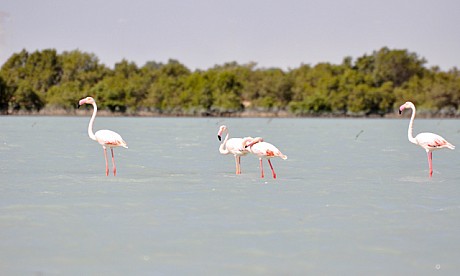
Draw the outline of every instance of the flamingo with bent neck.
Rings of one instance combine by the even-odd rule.
[[[111,151],[112,157],[113,174],[116,175],[116,168],[114,158],[114,154],[113,147],[120,147],[128,148],[127,144],[118,133],[110,130],[100,130],[93,134],[93,126],[94,122],[97,112],[97,106],[95,100],[91,97],[87,97],[80,100],[78,108],[79,107],[84,104],[91,104],[93,107],[93,113],[88,126],[88,134],[91,139],[97,141],[103,147],[104,151],[105,160],[106,166],[106,177],[109,173],[107,151],[107,147],[109,147]]]
[[[456,147],[439,135],[432,133],[427,132],[418,134],[416,137],[413,137],[413,125],[415,117],[416,111],[415,105],[411,102],[407,102],[400,106],[399,110],[399,114],[402,114],[403,110],[408,108],[412,109],[412,113],[408,129],[408,140],[411,142],[424,148],[427,153],[429,168],[429,176],[432,177],[433,170],[432,163],[432,151],[437,150],[444,148],[448,148],[452,150]]]
[[[236,175],[241,174],[241,157],[246,155],[250,152],[243,146],[243,138],[229,138],[229,134],[228,129],[225,125],[221,125],[218,132],[217,136],[220,142],[221,140],[222,142],[219,148],[219,152],[224,155],[233,154],[235,158],[236,170]],[[223,142],[222,138],[223,133],[227,133]]]
[[[276,174],[272,165],[270,159],[274,157],[279,157],[284,160],[286,160],[287,156],[283,154],[280,150],[273,145],[267,142],[264,142],[261,137],[251,138],[244,138],[243,143],[248,150],[259,158],[261,174],[261,178],[264,178],[264,174],[263,165],[262,159],[267,159],[269,165],[271,169],[273,178],[276,179]]]

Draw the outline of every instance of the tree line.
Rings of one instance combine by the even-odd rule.
[[[192,71],[178,61],[171,59],[166,63],[150,61],[141,67],[132,62],[125,60],[116,63],[112,69],[99,62],[96,55],[76,50],[59,53],[54,49],[47,49],[30,53],[25,49],[12,55],[0,68],[0,113],[7,114],[45,110],[64,110],[70,113],[75,109],[77,100],[89,95],[95,98],[100,108],[124,114],[152,114],[206,116],[238,115],[245,112],[278,114],[282,112],[291,116],[316,116],[321,115],[354,116],[383,115],[393,112],[401,104],[409,100],[415,103],[420,111],[428,114],[448,116],[460,116],[460,71],[455,67],[445,72],[436,67],[427,68],[425,59],[405,49],[391,49],[385,47],[357,58],[345,57],[341,64],[319,63],[315,65],[303,64],[297,68],[286,70],[275,68],[258,68],[256,63],[240,64],[233,62],[217,65],[209,69]]]

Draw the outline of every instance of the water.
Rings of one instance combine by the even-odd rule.
[[[95,130],[108,128],[118,132],[128,143],[129,149],[115,148],[118,175],[106,177],[102,147],[87,137],[87,117],[0,117],[0,248],[0,271],[2,275],[285,275],[402,274],[419,275],[439,273],[455,275],[460,271],[460,188],[460,151],[441,150],[433,153],[434,175],[428,179],[428,166],[425,151],[407,141],[408,117],[400,120],[348,119],[258,119],[188,118],[96,118]],[[264,162],[266,178],[261,180],[257,159],[252,156],[242,158],[242,175],[236,176],[233,156],[219,155],[217,134],[219,124],[227,124],[231,136],[262,136],[288,156],[288,160],[272,159],[278,178],[272,179],[268,164]],[[455,145],[460,146],[460,128],[458,120],[415,120],[415,132],[430,131],[440,134]]]

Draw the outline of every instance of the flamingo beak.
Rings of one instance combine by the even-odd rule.
[[[405,108],[404,104],[403,106],[402,104],[399,109],[399,114],[401,115],[403,111]]]
[[[219,141],[221,141],[221,136],[219,135],[217,135]]]
[[[87,102],[85,102],[85,99],[84,99],[83,99],[79,101],[77,108],[78,108]]]

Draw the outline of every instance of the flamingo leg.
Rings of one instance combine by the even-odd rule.
[[[109,171],[108,164],[107,151],[105,147],[104,148],[104,155],[105,159],[106,171],[106,176],[108,176]]]
[[[263,167],[262,158],[259,158],[260,162],[261,177],[262,178],[264,178],[264,174]]]
[[[239,156],[237,157],[238,169],[238,174],[241,174],[241,156]]]
[[[236,170],[236,174],[239,174],[239,163],[238,156],[235,155],[234,158],[235,156],[235,162]]]
[[[116,167],[114,159],[114,152],[112,147],[111,150],[112,157],[113,173],[115,177],[116,175]],[[107,172],[108,174],[108,171]]]
[[[429,176],[432,177],[433,170],[432,163],[432,153],[431,151],[427,153],[429,166]]]
[[[267,159],[268,162],[272,171],[273,178],[276,179],[276,174],[273,167],[271,162],[270,159]]]

